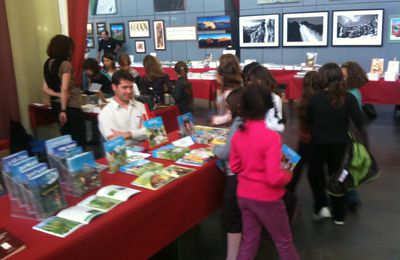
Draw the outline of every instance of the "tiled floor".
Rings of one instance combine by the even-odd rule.
[[[400,205],[399,201],[400,197],[400,114],[394,117],[394,106],[386,105],[375,105],[379,117],[367,125],[372,150],[381,169],[382,173],[379,179],[359,188],[363,204],[357,213],[348,213],[345,226],[335,226],[329,220],[321,223],[315,223],[311,220],[312,206],[312,199],[306,178],[302,179],[298,190],[300,210],[292,228],[295,243],[302,259],[317,260],[361,259],[365,260],[386,259],[400,259]],[[166,253],[157,255],[156,259],[225,259],[225,240],[221,214],[219,210],[200,224],[187,232],[166,250],[178,252],[178,257]],[[285,106],[289,115],[289,119],[283,136],[284,142],[295,148],[297,143],[297,130],[298,126],[294,109],[290,109],[287,104]],[[264,232],[257,259],[279,259],[273,244],[268,234]],[[208,111],[202,101],[197,103],[195,118],[197,124],[206,124],[206,119],[202,117]]]

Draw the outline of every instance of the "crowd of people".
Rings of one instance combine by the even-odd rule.
[[[317,221],[330,217],[335,225],[344,225],[347,206],[355,207],[360,204],[360,195],[354,191],[342,196],[333,196],[326,193],[327,178],[338,171],[346,148],[348,123],[352,121],[359,129],[363,129],[363,116],[361,110],[362,97],[358,88],[367,82],[366,74],[356,62],[347,62],[341,66],[329,62],[316,71],[310,71],[305,75],[303,93],[297,107],[299,123],[298,153],[302,157],[292,173],[281,168],[281,134],[285,128],[286,118],[276,81],[270,71],[255,61],[241,69],[238,58],[231,54],[225,54],[220,57],[215,77],[221,88],[217,90],[216,107],[218,112],[210,118],[210,124],[216,126],[230,126],[226,144],[212,146],[215,155],[221,160],[221,167],[226,174],[226,187],[224,197],[224,217],[227,234],[227,259],[254,259],[257,253],[262,227],[269,232],[282,259],[300,259],[292,239],[290,225],[297,207],[296,189],[301,175],[306,171],[314,202],[313,219]],[[178,80],[173,84],[157,59],[147,54],[143,61],[145,75],[141,77],[130,65],[129,55],[123,54],[119,57],[120,70],[115,68],[115,55],[105,53],[103,57],[103,70],[96,59],[89,58],[84,62],[85,85],[83,89],[87,91],[93,82],[101,85],[100,92],[113,97],[99,114],[99,129],[104,139],[109,140],[122,135],[127,140],[142,140],[144,135],[143,121],[147,118],[145,105],[135,100],[135,96],[148,95],[157,103],[164,103],[164,93],[170,93],[175,99],[181,113],[193,112],[193,95],[186,62],[180,61],[174,67]],[[70,60],[73,49],[73,41],[67,36],[57,35],[50,42],[47,52],[49,57],[44,66],[44,76],[43,91],[51,96],[51,106],[58,116],[62,134],[69,134],[82,146],[85,142],[84,120],[80,100],[81,89],[76,85]]]

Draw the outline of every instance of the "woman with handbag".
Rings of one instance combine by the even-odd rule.
[[[331,216],[328,206],[328,199],[325,191],[326,183],[326,177],[324,171],[324,165],[327,165],[329,175],[334,174],[340,167],[346,147],[347,139],[347,129],[350,117],[359,129],[362,127],[363,119],[361,111],[354,96],[347,91],[342,72],[340,67],[334,63],[327,63],[320,68],[319,72],[319,79],[321,90],[311,97],[307,106],[306,113],[306,122],[311,130],[311,146],[308,177],[314,199],[314,218],[317,220]],[[345,217],[345,197],[338,197],[330,196],[330,200],[332,208],[332,214],[334,223],[338,225],[343,225]]]

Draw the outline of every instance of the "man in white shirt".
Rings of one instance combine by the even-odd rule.
[[[98,117],[99,125],[99,129],[102,135],[107,141],[115,138],[121,136],[128,140],[132,139],[135,140],[145,140],[145,129],[142,122],[147,118],[146,110],[144,104],[133,99],[133,92],[134,78],[128,71],[120,70],[115,72],[112,78],[112,88],[115,94],[111,101],[103,108]]]

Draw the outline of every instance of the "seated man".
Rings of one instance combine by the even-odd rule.
[[[145,129],[142,122],[147,118],[146,110],[144,104],[134,100],[133,97],[133,89],[134,79],[129,71],[119,70],[112,77],[112,88],[114,92],[114,96],[108,104],[103,108],[98,117],[99,125],[99,129],[102,135],[106,140],[110,140],[120,136],[124,137],[127,140],[132,140],[136,141],[145,139]]]

